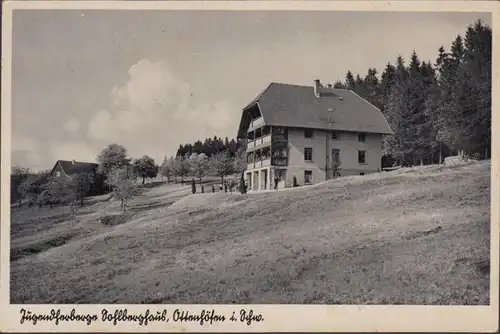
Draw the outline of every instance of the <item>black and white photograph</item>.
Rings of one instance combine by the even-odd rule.
[[[493,11],[450,11],[330,10],[248,10],[153,9],[98,9],[82,6],[54,8],[12,10],[8,108],[2,108],[2,128],[10,131],[10,148],[2,147],[3,172],[9,171],[10,183],[10,212],[2,212],[2,233],[7,235],[1,251],[9,250],[8,304],[144,304],[333,305],[484,306],[498,305],[498,289],[492,297],[492,274],[498,279],[498,268],[492,265],[492,165],[497,167],[498,151],[492,143]]]

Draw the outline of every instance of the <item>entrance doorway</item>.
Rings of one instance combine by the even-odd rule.
[[[275,169],[274,172],[276,177],[278,178],[279,182],[284,181],[285,181],[286,177],[286,170],[284,169]]]
[[[274,176],[272,182],[274,188],[274,177],[277,177],[278,179],[278,188],[280,189],[285,188],[286,174],[286,169],[274,169]]]

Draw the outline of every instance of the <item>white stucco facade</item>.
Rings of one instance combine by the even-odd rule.
[[[298,185],[306,185],[308,177],[312,184],[334,178],[332,161],[335,152],[340,164],[338,171],[340,176],[359,175],[381,171],[382,139],[382,134],[362,133],[360,137],[357,132],[338,132],[333,136],[332,131],[322,130],[312,130],[312,137],[306,138],[304,129],[296,128],[287,128],[288,140],[287,144],[288,150],[287,166],[272,166],[270,158],[248,163],[245,175],[246,181],[250,190],[274,189],[274,176],[278,175],[280,188],[293,186],[293,177],[296,177]],[[258,138],[248,144],[254,147],[265,147],[264,139]],[[305,159],[306,148],[313,155],[309,161]],[[270,145],[270,138],[267,145]]]

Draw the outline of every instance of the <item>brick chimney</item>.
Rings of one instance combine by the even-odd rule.
[[[314,94],[316,98],[320,98],[320,88],[321,86],[320,79],[315,79],[314,82]]]

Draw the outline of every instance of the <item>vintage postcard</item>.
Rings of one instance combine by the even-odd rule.
[[[486,332],[498,330],[499,294],[499,51],[499,2],[431,1],[8,1],[2,3],[1,286],[0,330],[7,332],[318,332]]]

